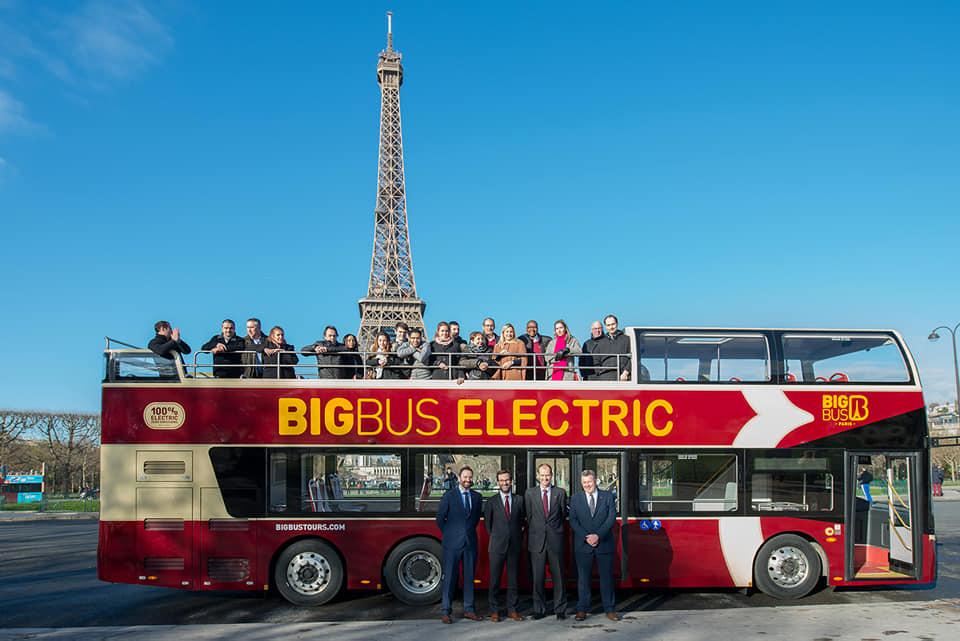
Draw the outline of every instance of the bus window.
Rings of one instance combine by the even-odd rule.
[[[828,454],[809,451],[799,452],[767,452],[753,457],[750,468],[750,505],[753,512],[821,512],[834,510],[834,477],[832,471],[839,462],[834,463]]]
[[[593,470],[596,474],[597,487],[603,490],[610,491],[613,495],[617,513],[620,513],[620,459],[618,455],[610,454],[590,454],[583,455],[583,468]],[[574,489],[574,493],[582,491],[582,486]]]
[[[105,378],[105,382],[120,382],[179,381],[179,376],[173,360],[163,358],[151,352],[145,350],[136,352],[108,352]]]
[[[886,335],[839,335],[819,334],[815,335],[784,335],[783,340],[784,357],[786,362],[786,377],[789,382],[808,383],[901,383],[910,381],[910,375],[899,347],[891,337]]]
[[[766,337],[762,335],[728,335],[679,332],[642,331],[636,336],[640,361],[641,380],[645,382],[766,382],[770,381],[769,348]]]
[[[737,456],[732,454],[670,454],[640,456],[640,483],[639,492],[641,512],[732,512],[738,509],[738,475]]]
[[[438,453],[417,454],[415,458],[417,490],[415,508],[417,512],[436,512],[441,498],[445,492],[458,486],[459,482],[458,475],[462,467],[467,466],[473,470],[473,489],[481,493],[485,498],[496,494],[498,490],[496,475],[500,469],[508,469],[516,482],[514,455],[484,454],[444,452]]]
[[[264,516],[265,478],[264,472],[265,450],[259,447],[215,447],[210,449],[210,458],[226,510],[231,516],[241,518]]]
[[[564,489],[569,497],[571,489],[570,482],[570,471],[571,465],[569,457],[545,454],[534,456],[533,463],[531,471],[532,475],[528,482],[531,487],[535,486],[539,483],[538,476],[538,469],[541,465],[546,464],[550,466],[552,470],[553,476],[552,484],[557,487]]]
[[[396,512],[400,511],[400,454],[379,451],[375,454],[351,453],[335,453],[313,448],[270,452],[269,473],[269,508],[271,512],[292,515],[313,515],[321,513],[373,513]]]

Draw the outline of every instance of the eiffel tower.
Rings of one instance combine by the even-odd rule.
[[[423,314],[426,304],[417,296],[413,270],[407,219],[399,94],[403,79],[402,55],[393,49],[392,32],[392,13],[388,11],[387,48],[379,53],[377,76],[381,91],[381,102],[378,177],[373,251],[367,296],[359,300],[361,322],[358,334],[362,350],[368,349],[379,331],[384,330],[392,335],[394,325],[401,320],[412,328],[424,329]]]

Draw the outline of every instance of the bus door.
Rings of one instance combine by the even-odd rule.
[[[574,475],[576,486],[573,490],[573,495],[583,491],[580,482],[580,471],[589,469],[594,471],[597,476],[597,485],[599,489],[611,492],[616,507],[617,519],[614,524],[613,533],[616,543],[616,557],[614,561],[614,576],[617,580],[624,574],[623,567],[625,560],[623,552],[621,530],[623,521],[621,503],[622,499],[621,482],[623,468],[621,455],[617,453],[599,452],[588,452],[580,456],[579,472]],[[596,568],[593,573],[596,577]]]
[[[527,459],[527,483],[529,487],[537,487],[539,483],[538,468],[544,464],[550,465],[553,473],[553,485],[563,489],[569,498],[574,488],[572,484],[572,473],[574,469],[574,455],[569,452],[545,451],[531,451]],[[572,551],[567,544],[565,564],[566,577],[575,577],[575,564],[573,560]],[[546,583],[552,586],[552,579],[548,567],[546,577]],[[579,472],[575,472],[577,476],[576,484],[579,488]]]
[[[917,453],[903,454],[872,455],[858,454],[850,456],[848,487],[848,530],[854,535],[847,538],[848,574],[853,579],[917,578],[918,572],[919,532],[913,527],[917,520]]]

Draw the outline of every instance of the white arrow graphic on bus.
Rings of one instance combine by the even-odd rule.
[[[814,416],[808,412],[799,408],[791,402],[781,390],[773,389],[750,389],[742,392],[745,399],[756,414],[740,430],[733,443],[734,447],[756,447],[775,448],[784,437],[795,429],[814,420]]]

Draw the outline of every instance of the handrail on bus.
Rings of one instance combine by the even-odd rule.
[[[379,353],[372,351],[347,351],[331,354],[337,356],[361,356],[361,362],[352,364],[338,363],[323,364],[304,362],[286,364],[280,363],[258,364],[257,367],[284,368],[315,370],[320,369],[361,369],[366,372],[376,367],[366,363],[366,359]],[[569,364],[575,358],[586,356],[593,358],[616,357],[616,366],[591,364],[583,367],[597,372],[615,370],[620,373],[623,359],[630,359],[632,354],[591,353],[567,356],[568,364],[563,370],[568,371],[579,372],[581,366]],[[185,369],[191,371],[194,378],[210,377],[200,371],[215,367],[227,369],[239,368],[244,369],[250,367],[250,364],[209,364],[199,363],[198,359],[201,354],[214,354],[213,350],[198,350],[193,353],[193,362],[189,365],[185,365]],[[458,369],[458,365],[443,367],[439,364],[423,366],[398,363],[392,363],[382,367],[386,369],[400,370],[427,369],[433,371],[447,369]],[[494,359],[503,355],[491,352],[477,354],[469,352],[445,353],[438,356],[447,359],[451,357],[468,359],[479,355]],[[552,370],[553,365],[549,363],[542,365],[533,364],[513,366],[509,369],[522,371],[539,369]],[[315,356],[296,350],[285,350],[275,353],[281,355],[292,355],[308,358]],[[233,354],[263,354],[254,350],[237,350],[228,353]],[[516,355],[530,357],[530,353]],[[390,352],[394,357],[397,352]],[[456,380],[451,375],[449,380]]]
[[[108,351],[112,349],[111,344],[114,343],[128,348],[135,349],[144,349],[144,348],[121,341],[117,339],[105,336],[106,347],[104,348]]]

